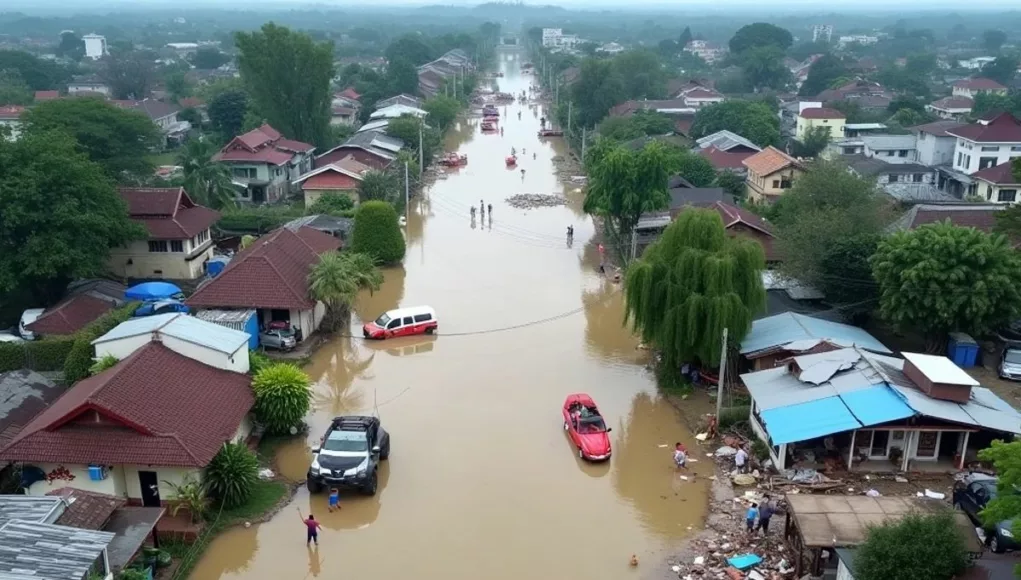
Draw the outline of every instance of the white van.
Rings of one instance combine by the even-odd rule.
[[[34,340],[36,337],[33,332],[26,329],[26,327],[37,320],[43,313],[45,309],[40,308],[24,310],[19,321],[18,332],[24,340]]]

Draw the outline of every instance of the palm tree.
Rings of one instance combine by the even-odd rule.
[[[235,206],[235,190],[228,167],[211,159],[217,150],[212,142],[203,140],[190,140],[178,156],[178,162],[183,168],[185,189],[198,203],[214,209],[228,208]]]
[[[359,186],[359,201],[379,200],[388,202],[397,207],[402,200],[402,180],[398,180],[395,172],[387,170],[383,171],[373,170],[362,175],[362,180]]]
[[[312,270],[309,275],[310,288],[313,298],[326,304],[330,327],[335,328],[345,318],[360,289],[367,288],[371,292],[379,288],[383,280],[383,275],[371,257],[365,254],[353,252],[330,252],[322,255],[319,262]]]

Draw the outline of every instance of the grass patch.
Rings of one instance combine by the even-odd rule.
[[[241,520],[250,520],[261,516],[273,508],[288,491],[287,485],[281,482],[272,480],[267,481],[259,480],[252,490],[252,494],[247,503],[229,510],[225,508],[220,516],[220,525],[230,525]]]
[[[150,161],[156,166],[177,165],[177,161],[178,153],[175,151],[169,151],[149,156]]]

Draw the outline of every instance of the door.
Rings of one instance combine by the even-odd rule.
[[[156,472],[148,471],[139,471],[138,474],[141,491],[142,503],[144,507],[159,507],[161,502],[158,485],[158,477]]]
[[[412,316],[405,316],[402,321],[402,325],[398,336],[405,336],[413,334],[415,330],[414,321]]]
[[[400,327],[401,321],[399,318],[395,318],[388,323],[386,329],[386,336],[392,337],[399,336]]]

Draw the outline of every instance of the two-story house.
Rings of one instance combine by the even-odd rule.
[[[915,161],[928,166],[938,166],[952,164],[957,138],[947,132],[963,127],[967,124],[952,120],[941,120],[917,126],[910,128],[916,137],[915,148]]]
[[[204,265],[213,255],[213,245],[209,229],[219,218],[220,214],[214,210],[195,204],[183,187],[172,188],[120,188],[119,193],[127,204],[130,218],[145,227],[148,236],[144,239],[130,242],[126,247],[111,248],[108,268],[117,276],[129,278],[160,278],[184,280],[193,280],[204,275]]]
[[[1021,189],[1021,181],[1013,174],[1013,162],[1008,161],[976,172],[970,176],[978,182],[976,194],[982,197],[988,202],[1008,204],[1018,203],[1018,193]]]
[[[1004,95],[1007,93],[1007,87],[992,79],[980,77],[957,80],[954,84],[953,82],[952,95],[956,97],[964,97],[973,99],[979,94],[984,93],[988,93]]]
[[[765,149],[753,155],[742,162],[747,169],[746,185],[748,198],[757,203],[772,203],[789,188],[793,185],[794,180],[804,172],[804,168],[799,161],[774,147],[770,146]]]
[[[354,89],[349,87],[343,91],[336,93],[333,97],[331,103],[331,125],[356,125],[358,121],[361,109],[360,96]]]
[[[312,168],[315,146],[284,138],[281,133],[267,124],[262,126],[234,138],[215,155],[213,159],[230,166],[233,182],[241,188],[240,200],[255,203],[261,203],[278,201],[299,190],[291,183]]]
[[[810,130],[820,126],[828,129],[831,140],[843,138],[846,121],[846,114],[835,109],[823,107],[809,107],[801,110],[797,116],[795,136],[799,141],[804,141]]]
[[[159,129],[165,140],[165,144],[182,142],[191,128],[190,122],[178,120],[178,114],[181,108],[175,104],[165,102],[154,99],[145,99],[141,100],[118,100],[110,101],[116,106],[125,109],[138,111],[150,118]]]
[[[957,120],[961,119],[970,114],[974,106],[974,101],[971,97],[963,96],[948,96],[937,100],[925,106],[927,111],[943,119]]]
[[[976,172],[1002,164],[1015,157],[1021,157],[1021,122],[1008,112],[988,114],[974,123],[948,130],[948,134],[956,138],[956,142],[952,166],[940,169],[940,186],[954,195],[980,194],[978,184],[971,176]]]

